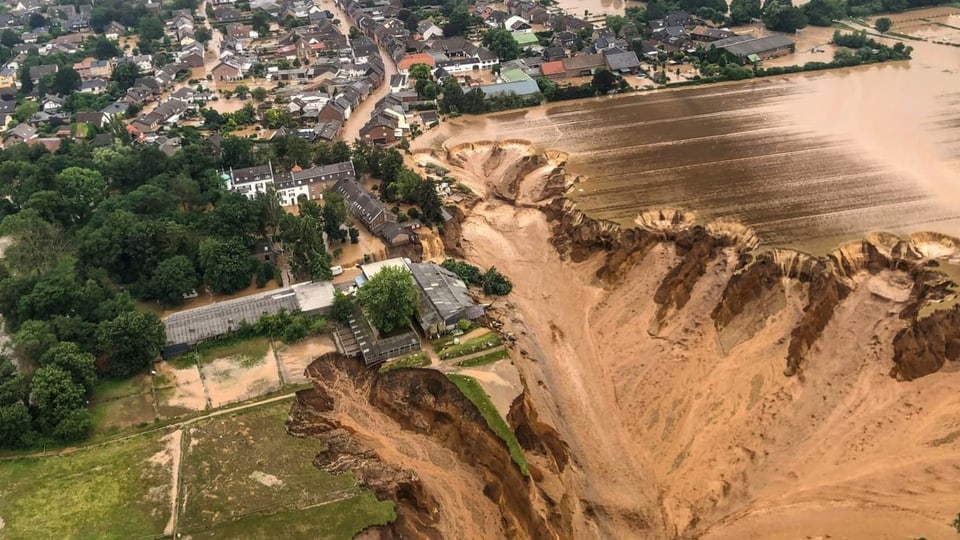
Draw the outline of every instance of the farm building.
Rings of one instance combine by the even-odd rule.
[[[251,324],[257,321],[262,315],[276,313],[283,309],[289,312],[318,313],[328,310],[333,304],[334,288],[330,282],[312,282],[294,285],[289,287],[225,301],[206,306],[185,310],[163,318],[167,339],[163,352],[165,358],[176,356],[187,352],[191,346],[227,333],[235,329],[244,321]]]
[[[786,37],[779,35],[773,35],[756,38],[748,35],[736,36],[712,42],[711,45],[726,51],[738,59],[742,65],[752,61],[772,58],[795,52],[795,43]]]
[[[412,274],[420,292],[420,299],[417,311],[420,326],[427,335],[437,335],[454,328],[457,322],[463,319],[473,320],[483,316],[484,310],[482,306],[477,305],[469,295],[467,286],[457,275],[434,263],[417,263],[407,262],[407,266]]]
[[[378,365],[389,359],[419,351],[421,347],[419,337],[410,326],[395,330],[388,335],[381,334],[367,319],[361,312],[359,308],[355,308],[354,313],[349,322],[350,330],[353,340],[346,345],[347,350],[354,350],[362,357],[366,366],[370,367]],[[339,333],[339,339],[343,339],[343,335]]]

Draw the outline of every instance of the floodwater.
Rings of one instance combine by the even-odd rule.
[[[960,48],[911,41],[916,50],[913,61],[785,77],[565,103],[480,118],[459,119],[447,124],[448,144],[481,139],[525,139],[542,148],[569,152],[568,172],[588,177],[572,194],[587,214],[632,225],[639,212],[659,208],[682,208],[696,214],[701,223],[720,218],[737,220],[753,228],[764,243],[822,253],[845,241],[879,229],[901,234],[927,229],[960,237]]]

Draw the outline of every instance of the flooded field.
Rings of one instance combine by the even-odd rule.
[[[568,171],[587,177],[573,195],[588,213],[630,225],[642,210],[676,206],[696,213],[702,221],[723,218],[738,220],[754,228],[764,243],[822,252],[845,240],[878,230],[904,233],[927,229],[960,236],[960,48],[911,41],[916,50],[913,61],[819,73],[565,103],[480,118],[462,118],[447,123],[438,135],[447,145],[483,139],[524,139],[543,149],[556,149],[570,153]]]

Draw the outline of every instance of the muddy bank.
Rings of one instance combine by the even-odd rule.
[[[511,458],[506,444],[489,429],[476,407],[440,372],[429,370],[395,370],[383,374],[365,369],[360,362],[331,353],[315,360],[307,370],[315,388],[299,392],[288,423],[289,433],[317,438],[325,442],[328,450],[317,457],[316,465],[332,472],[351,471],[381,497],[396,501],[398,520],[382,533],[399,538],[452,538],[473,532],[492,537],[543,539],[569,536],[557,520],[547,523],[547,504],[539,498],[534,482],[522,474]],[[530,419],[528,413],[524,439],[531,449],[547,444],[560,453],[553,458],[558,462],[565,460],[563,446],[553,436],[540,443],[539,433],[550,433],[547,427]]]
[[[554,510],[546,516],[581,538],[723,538],[768,537],[780,522],[791,524],[778,538],[908,535],[915,531],[942,534],[960,499],[960,482],[949,471],[960,468],[956,455],[959,381],[950,371],[954,317],[944,315],[910,333],[913,322],[937,312],[930,303],[955,294],[939,268],[957,259],[956,241],[943,235],[872,235],[817,257],[796,250],[764,248],[749,228],[730,221],[702,222],[689,211],[671,208],[642,212],[629,225],[593,218],[563,195],[544,194],[542,175],[563,176],[565,192],[580,190],[580,179],[562,173],[548,155],[515,141],[421,150],[416,159],[440,164],[482,197],[446,229],[457,232],[445,240],[473,264],[494,264],[514,281],[514,291],[487,311],[503,332],[516,337],[517,364],[528,394],[516,405],[510,420],[541,477],[536,485]],[[927,496],[908,496],[901,486],[909,478],[922,477]],[[527,406],[556,430],[556,441],[528,420]],[[552,445],[569,448],[565,463],[554,459]],[[884,514],[902,517],[892,529]],[[904,379],[929,373],[913,384]],[[890,377],[899,361],[906,368]]]

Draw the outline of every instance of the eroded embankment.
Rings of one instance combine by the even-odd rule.
[[[315,388],[298,392],[287,427],[291,434],[319,438],[328,448],[316,458],[316,465],[332,472],[351,471],[378,495],[396,501],[398,518],[386,532],[402,538],[500,537],[542,539],[565,537],[562,520],[538,497],[533,481],[523,476],[512,460],[506,445],[486,424],[476,407],[440,372],[431,370],[394,370],[383,374],[365,369],[360,361],[329,353],[313,362],[306,370]],[[565,448],[549,427],[541,424],[529,410],[517,405],[516,422],[524,447],[550,454],[559,468],[566,462]]]
[[[837,307],[855,286],[853,279],[860,271],[875,274],[884,269],[905,272],[913,281],[910,298],[900,316],[910,321],[912,327],[896,335],[894,363],[891,374],[904,379],[911,379],[938,371],[947,360],[960,361],[960,341],[950,338],[960,334],[960,316],[941,311],[923,320],[917,320],[921,306],[947,298],[955,284],[935,269],[936,262],[924,253],[934,243],[953,254],[960,241],[941,235],[922,232],[904,240],[888,234],[876,234],[865,240],[849,243],[820,258],[792,250],[758,248],[754,237],[739,230],[729,235],[727,227],[690,225],[679,210],[661,213],[657,228],[639,227],[624,229],[615,223],[594,219],[577,209],[571,201],[558,196],[543,208],[549,220],[554,223],[554,245],[574,260],[582,260],[597,252],[603,252],[604,261],[596,275],[610,288],[618,286],[626,272],[657,243],[671,242],[681,260],[665,277],[654,294],[659,321],[686,304],[692,289],[704,274],[708,262],[716,258],[721,248],[736,248],[739,260],[719,302],[713,310],[713,317],[719,331],[769,289],[780,285],[781,277],[807,285],[807,300],[801,321],[791,331],[785,371],[788,376],[796,374]]]
[[[632,228],[590,218],[560,194],[541,191],[542,175],[562,176],[562,165],[513,140],[507,147],[488,142],[419,154],[417,160],[435,160],[481,196],[447,228],[446,245],[475,264],[495,264],[515,281],[514,292],[490,311],[517,338],[518,366],[538,412],[556,427],[571,451],[571,464],[551,494],[564,504],[577,537],[717,537],[871,536],[926,531],[939,534],[960,499],[956,470],[957,378],[935,370],[955,365],[957,322],[950,311],[912,323],[931,301],[953,294],[947,279],[937,271],[937,258],[958,254],[953,238],[923,234],[904,239],[878,233],[817,258],[794,250],[763,249],[747,228],[728,221],[699,225],[691,214],[674,208],[644,212]],[[930,374],[920,383],[904,383],[887,376],[890,372],[902,381]],[[522,167],[507,167],[511,154]],[[564,178],[564,190],[579,179]]]

